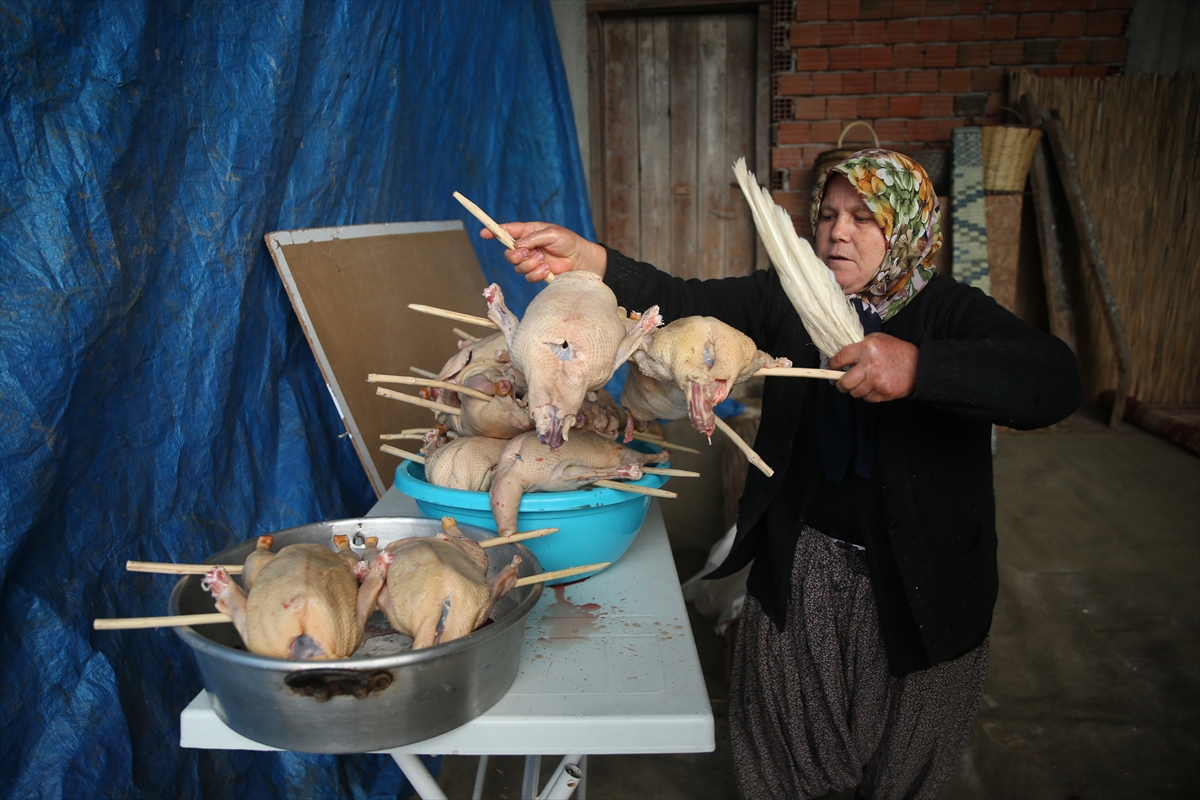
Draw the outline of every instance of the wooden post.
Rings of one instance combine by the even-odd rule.
[[[1102,312],[1118,362],[1118,380],[1109,427],[1116,428],[1120,423],[1132,381],[1132,357],[1121,316],[1109,281],[1096,230],[1086,205],[1075,159],[1065,128],[1060,119],[1050,116],[1032,103],[1032,111],[1046,120],[1043,128],[1050,142],[1051,149],[1064,189],[1078,236],[1084,260],[1090,265],[1092,278],[1096,283],[1102,299]]]
[[[1030,172],[1030,180],[1035,211],[1051,333],[1066,342],[1073,351],[1077,352],[1075,320],[1069,291],[1064,276],[1061,255],[1061,245],[1058,237],[1056,214],[1051,191],[1050,176],[1046,152],[1049,145],[1044,137],[1035,153]],[[1021,97],[1022,110],[1032,126],[1040,128],[1045,120],[1032,112],[1032,101],[1027,94]]]

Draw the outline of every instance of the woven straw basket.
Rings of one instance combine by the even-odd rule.
[[[857,126],[863,126],[869,130],[874,141],[874,148],[879,149],[879,140],[872,126],[865,121],[859,120],[851,123],[844,128],[839,137],[836,149],[825,151],[819,154],[814,164],[814,175],[818,179],[824,174],[825,170],[839,163],[864,147],[843,148],[843,143],[848,131]]]
[[[981,127],[984,170],[984,188],[986,192],[1001,193],[1023,193],[1029,168],[1042,135],[1042,130],[1022,125],[993,125]]]

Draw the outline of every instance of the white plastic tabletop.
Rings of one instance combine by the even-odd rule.
[[[715,748],[713,716],[657,499],[653,501],[640,533],[624,556],[612,567],[580,583],[547,588],[528,618],[518,677],[507,694],[488,712],[456,729],[433,738],[384,752],[395,754],[610,754],[708,752]],[[274,749],[236,734],[217,718],[203,690],[181,714],[181,746],[211,749]],[[368,516],[418,516],[414,501],[391,487]]]

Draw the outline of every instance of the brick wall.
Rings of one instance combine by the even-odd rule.
[[[1103,77],[1120,71],[1125,61],[1125,32],[1133,0],[774,0],[772,136],[772,188],[777,202],[792,213],[799,232],[809,234],[807,208],[813,182],[812,166],[819,153],[834,148],[842,129],[856,118],[871,122],[883,146],[899,150],[948,148],[953,128],[962,125],[1002,122],[1008,70],[1027,69],[1047,77]],[[847,144],[864,142],[860,126],[847,136]]]

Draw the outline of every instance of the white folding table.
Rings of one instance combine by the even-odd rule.
[[[479,797],[487,755],[526,755],[526,768],[522,797],[536,797],[540,756],[566,754],[545,790],[545,796],[568,796],[587,754],[635,754],[709,752],[715,748],[713,716],[659,506],[655,499],[639,534],[625,555],[613,566],[581,583],[547,588],[528,617],[518,676],[507,694],[489,711],[458,728],[428,740],[380,752],[392,755],[423,799],[445,797],[417,755],[481,755],[475,795]],[[217,717],[204,690],[181,713],[181,746],[191,748],[266,750],[276,749],[236,734]],[[391,487],[368,516],[420,516],[413,500]]]

